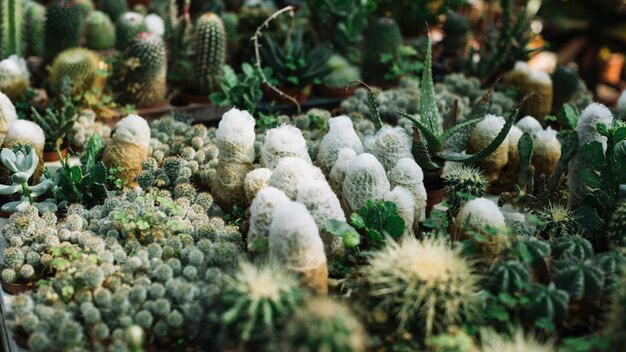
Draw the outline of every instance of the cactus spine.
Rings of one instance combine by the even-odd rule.
[[[87,48],[94,50],[105,50],[112,49],[115,44],[115,27],[113,23],[107,15],[100,11],[93,11],[86,20],[85,29],[85,39]]]
[[[71,86],[72,95],[80,95],[92,88],[98,67],[99,59],[97,55],[91,51],[83,48],[72,48],[61,53],[57,56],[52,64],[50,71],[49,81],[53,90],[58,93],[61,89],[64,78],[67,77],[68,82]]]
[[[23,0],[2,0],[0,8],[1,21],[0,31],[1,37],[0,44],[0,58],[5,58],[13,54],[22,55],[22,33],[23,27],[22,23],[23,15]]]
[[[45,23],[46,21],[46,8],[42,5],[33,1],[28,3],[25,15],[25,28],[26,38],[25,42],[26,46],[25,51],[27,55],[34,56],[43,56],[44,50]]]
[[[115,47],[118,51],[122,51],[129,47],[133,41],[138,35],[140,32],[148,32],[144,16],[135,12],[127,12],[118,18],[115,24],[116,29],[115,32]]]
[[[216,90],[219,84],[218,77],[226,60],[226,36],[223,22],[220,17],[213,13],[206,13],[198,19],[195,28],[194,38],[195,54],[195,68],[196,70],[193,88],[194,93],[205,95]]]
[[[51,4],[48,8],[46,15],[44,58],[46,62],[52,62],[59,53],[67,49],[80,46],[80,42],[82,19],[81,9],[72,0],[57,0]]]
[[[141,106],[149,106],[164,100],[167,92],[166,79],[166,52],[163,40],[157,35],[150,33],[143,32],[135,39],[125,52],[124,57],[126,62],[130,61],[134,61],[139,65],[131,65],[123,72],[121,81],[117,91],[125,102]]]

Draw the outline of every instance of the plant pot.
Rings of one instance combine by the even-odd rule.
[[[180,93],[180,96],[183,101],[187,104],[200,104],[207,105],[211,104],[211,101],[209,95],[197,95],[190,93],[183,89]]]
[[[351,86],[346,89],[345,87],[339,88],[335,88],[324,86],[314,86],[315,94],[321,97],[327,98],[338,99],[344,99],[349,97],[353,95],[357,87],[355,86]]]
[[[55,162],[60,160],[57,151],[53,151],[49,152],[44,151],[44,162]],[[67,147],[64,148],[60,150],[62,159],[63,158],[65,158],[67,154]]]
[[[4,292],[10,295],[16,295],[32,290],[36,287],[34,283],[21,284],[9,283],[2,281],[1,282],[2,288]]]
[[[443,167],[431,172],[426,172],[424,176],[424,185],[426,189],[427,195],[427,202],[425,212],[428,218],[434,205],[441,203],[443,199],[445,191],[443,178],[441,176],[443,171]]]
[[[311,93],[312,85],[309,85],[303,88],[289,87],[279,87],[277,88],[286,94],[296,99],[300,104],[305,103],[308,99]],[[274,101],[280,104],[293,104],[293,102],[287,98],[281,95],[270,88],[266,84],[263,87],[264,98],[269,101]]]
[[[427,194],[427,202],[425,211],[427,219],[429,217],[432,209],[434,205],[441,203],[443,199],[445,191],[444,187],[439,189],[434,189],[432,190],[428,189],[426,190]]]
[[[14,213],[7,212],[0,210],[0,218],[8,218]]]

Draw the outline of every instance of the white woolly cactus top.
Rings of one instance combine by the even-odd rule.
[[[345,200],[352,211],[360,209],[364,206],[369,199],[378,200],[382,199],[386,192],[390,191],[390,184],[385,173],[385,170],[382,165],[374,155],[367,153],[363,153],[350,161],[347,166],[345,177],[343,183],[343,195]]]
[[[329,173],[338,157],[339,151],[343,148],[350,148],[357,154],[363,153],[363,144],[354,130],[352,122],[349,117],[343,115],[329,119],[330,130],[324,137],[320,143],[317,159],[318,163],[322,169]]]
[[[314,180],[316,181],[306,182],[300,185],[298,189],[297,201],[305,205],[310,212],[319,228],[323,228],[328,220],[333,219],[341,221],[346,221],[345,215],[341,207],[340,202],[336,195],[325,180]]]
[[[141,22],[145,20],[144,16],[137,12],[134,12],[130,11],[132,12],[127,12],[122,15],[123,19],[124,20],[130,22],[134,22],[136,23]]]
[[[153,13],[148,15],[145,18],[145,22],[149,32],[154,33],[154,34],[162,37],[165,31],[165,27],[164,22],[159,15]]]
[[[248,235],[249,239],[251,240],[257,237],[265,237],[269,236],[269,232],[275,208],[281,204],[290,202],[289,198],[280,190],[276,188],[267,186],[258,191],[250,206],[250,225]]]
[[[306,143],[301,131],[293,125],[285,125],[270,129],[266,132],[265,141],[261,151],[261,160],[263,165],[268,168],[274,169],[282,157],[298,157],[312,164],[308,151]]]
[[[597,133],[596,126],[599,123],[603,123],[609,128],[612,126],[613,116],[609,109],[605,105],[598,103],[592,103],[583,110],[578,120],[576,128],[579,138],[580,145],[586,144],[595,141],[600,141],[603,145],[606,149],[606,138]]]
[[[530,74],[531,70],[529,66],[526,62],[522,61],[517,61],[514,66],[513,70],[523,73]]]
[[[401,158],[396,164],[388,173],[389,181],[395,184],[404,185],[419,183],[423,182],[424,176],[423,172],[421,168],[415,161],[413,158]]]
[[[472,133],[476,135],[478,140],[480,140],[482,144],[488,145],[492,141],[495,139],[504,126],[505,122],[504,117],[498,116],[491,114],[487,114],[483,120],[477,123]]]
[[[624,117],[626,117],[626,89],[624,89],[620,95],[617,104],[617,109],[620,114],[625,115]]]
[[[552,85],[552,81],[548,73],[541,71],[536,70],[532,70],[529,75],[528,78],[530,83],[538,84],[543,85]]]
[[[13,76],[22,76],[26,78],[30,76],[27,66],[26,62],[23,58],[16,55],[12,55],[7,58],[1,61],[0,62],[0,71],[2,71],[6,74]]]
[[[403,158],[412,158],[411,149],[412,143],[411,138],[402,127],[383,126],[373,137],[367,139],[365,143],[366,151],[376,156],[386,169],[389,170],[394,167],[399,160]]]
[[[456,223],[462,226],[466,225],[474,226],[478,228],[482,228],[486,226],[490,226],[494,228],[501,229],[506,227],[503,214],[495,203],[485,198],[477,198],[466,203],[457,215]]]
[[[550,127],[548,127],[544,130],[538,131],[535,135],[535,140],[542,141],[546,141],[557,140],[558,142],[557,136],[558,132]]]
[[[4,94],[0,91],[0,132],[4,132],[8,131],[11,125],[18,119],[15,107],[9,98]]]
[[[273,219],[270,227],[269,246],[269,258],[271,264],[282,266],[286,266],[289,270],[300,271],[315,268],[325,263],[326,259],[323,242],[319,234],[317,226],[313,218],[303,204],[295,202],[287,202],[279,205],[275,210],[273,214]]]
[[[142,146],[148,148],[150,144],[150,138],[151,134],[149,125],[145,119],[138,115],[133,114],[127,116],[117,123],[115,132],[112,137],[115,140],[126,142]]]
[[[527,132],[531,134],[531,135],[539,131],[543,130],[543,128],[541,124],[538,120],[533,117],[529,115],[528,115],[518,121],[515,126],[521,130],[523,132]]]
[[[519,128],[515,126],[511,126],[511,128],[508,134],[509,146],[509,148],[513,148],[517,149],[517,147],[519,140],[523,134],[522,130]]]
[[[269,185],[282,190],[290,199],[295,200],[296,198],[299,186],[303,183],[315,180],[325,180],[324,176],[319,169],[301,158],[293,157],[287,157],[280,159],[269,180]]]
[[[219,151],[218,157],[221,162],[228,162],[251,163],[254,161],[254,143],[256,136],[254,129],[255,121],[251,114],[245,110],[240,110],[233,108],[225,113],[219,123],[216,133],[216,141]]]
[[[30,145],[38,149],[43,149],[45,142],[45,135],[43,131],[40,126],[35,123],[31,121],[25,120],[17,120],[11,125],[7,134],[6,140],[16,141],[21,143]]]
[[[244,187],[247,199],[250,203],[253,200],[257,192],[268,185],[270,179],[272,174],[272,170],[265,168],[260,168],[251,171],[247,174],[244,180]]]

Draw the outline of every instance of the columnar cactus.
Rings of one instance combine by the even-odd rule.
[[[464,15],[461,14],[451,13],[447,17],[444,23],[443,28],[445,36],[442,43],[445,49],[448,54],[459,54],[460,56],[464,56],[470,37],[470,31],[468,18]]]
[[[250,171],[246,176],[244,182],[244,186],[246,197],[249,205],[253,200],[256,196],[259,191],[269,185],[269,181],[273,172],[269,169],[265,168],[261,168]]]
[[[509,84],[519,90],[522,95],[532,93],[536,93],[528,98],[528,102],[524,105],[523,109],[524,113],[543,121],[544,117],[552,111],[553,99],[553,87],[551,78],[547,73],[531,69],[525,62],[517,62],[513,70],[507,75],[506,80]]]
[[[149,31],[146,25],[144,16],[136,12],[126,12],[117,19],[115,23],[115,48],[119,51],[123,51],[130,46],[140,33]]]
[[[108,15],[111,21],[115,23],[120,16],[125,13],[128,9],[127,0],[99,0],[98,3],[98,9]]]
[[[352,122],[348,116],[343,115],[329,119],[329,132],[325,135],[320,143],[317,156],[317,164],[326,175],[330,172],[338,157],[339,151],[343,148],[350,148],[354,150],[357,155],[363,153],[363,144],[354,130]]]
[[[280,189],[269,186],[260,190],[250,205],[250,224],[248,234],[248,243],[254,243],[255,241],[266,240],[269,238],[270,231],[270,227],[273,217],[274,210],[279,206],[290,201],[288,197]]]
[[[94,50],[105,50],[112,49],[115,44],[115,27],[113,23],[107,15],[100,11],[94,11],[86,18],[85,29],[85,39],[87,48]]]
[[[43,56],[44,50],[45,34],[46,12],[46,8],[42,5],[33,1],[29,1],[26,6],[25,19],[25,45],[26,43],[25,52],[26,56]]]
[[[6,59],[0,61],[0,91],[7,95],[12,101],[16,101],[24,96],[29,85],[29,72],[26,66],[26,62],[23,58],[13,55]]]
[[[302,203],[288,202],[280,205],[275,209],[270,227],[269,244],[269,255],[270,263],[285,268],[289,271],[299,275],[304,285],[318,293],[328,293],[328,275],[327,258],[324,251],[324,245],[314,220]]]
[[[361,69],[364,80],[375,84],[380,84],[385,82],[385,75],[389,73],[391,62],[383,63],[382,59],[384,55],[390,55],[395,56],[402,40],[400,29],[396,22],[392,18],[384,17],[370,22],[369,27],[366,33],[365,45],[364,49]]]
[[[80,9],[74,1],[70,0],[56,0],[47,7],[46,16],[44,58],[46,62],[51,63],[58,54],[67,49],[80,46],[81,29],[83,21]]]
[[[553,104],[552,113],[559,113],[563,104],[568,102],[575,95],[579,88],[579,76],[576,68],[566,66],[562,65],[558,65],[551,77],[553,84]]]
[[[137,175],[141,169],[141,164],[148,155],[150,139],[150,129],[146,121],[141,117],[137,115],[129,115],[123,119],[118,123],[109,143],[106,145],[102,159],[103,163],[110,168],[123,168],[117,175],[129,184],[133,184]]]
[[[484,149],[494,140],[504,126],[505,123],[504,118],[493,115],[487,115],[484,119],[477,124],[471,134],[470,140],[470,144],[468,148],[468,153],[473,153]],[[479,166],[489,181],[492,182],[498,179],[501,169],[507,164],[509,144],[508,135],[496,150],[478,163]]]
[[[351,148],[343,148],[339,150],[337,158],[330,171],[328,176],[331,187],[336,194],[343,196],[343,182],[345,178],[347,167],[350,161],[357,157],[356,152]]]
[[[11,55],[22,55],[22,40],[24,11],[23,7],[24,2],[20,0],[3,0],[0,6],[0,58],[5,58]]]
[[[194,77],[192,89],[194,94],[206,95],[219,89],[219,77],[226,59],[226,35],[223,22],[218,15],[209,12],[201,16],[196,22],[194,29],[193,46],[194,44]]]
[[[417,225],[421,219],[422,215],[425,213],[427,193],[423,182],[424,177],[423,172],[419,165],[411,158],[401,158],[396,164],[387,174],[391,187],[400,186],[409,191],[410,191],[413,196],[414,208],[414,220],[416,221],[414,225]],[[407,223],[408,227],[410,227],[412,223]]]
[[[81,48],[71,48],[60,53],[53,62],[50,69],[49,81],[52,88],[57,94],[61,92],[63,84],[68,84],[73,95],[78,96],[92,89],[97,72],[100,60],[98,56],[93,52],[87,49]]]
[[[131,103],[140,106],[150,106],[164,101],[167,94],[166,74],[167,66],[165,45],[161,37],[152,33],[142,32],[131,42],[129,47],[124,52],[123,57],[128,61],[134,61],[138,65],[133,64],[129,64],[122,73],[116,90],[123,102]]]

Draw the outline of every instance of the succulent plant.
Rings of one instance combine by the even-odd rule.
[[[566,290],[562,290],[557,288],[553,282],[546,286],[538,284],[532,285],[528,294],[530,301],[524,312],[530,320],[546,319],[547,320],[557,324],[561,324],[567,316],[569,299],[570,297]]]
[[[399,27],[393,19],[388,17],[383,17],[370,22],[365,37],[365,44],[361,69],[364,81],[373,83],[374,85],[385,83],[385,75],[389,72],[391,64],[383,62],[383,57],[386,56],[396,57],[402,38]]]
[[[609,222],[606,236],[610,245],[615,248],[622,248],[626,246],[626,203],[621,203],[615,210],[612,215],[610,222]]]
[[[521,291],[530,285],[531,278],[527,268],[522,264],[516,261],[511,260],[509,261],[496,263],[490,271],[487,286],[490,291],[495,294],[502,292],[507,292],[511,293]]]
[[[42,5],[33,1],[29,1],[26,5],[24,16],[25,47],[25,54],[33,56],[43,56],[45,43],[46,8]]]
[[[470,38],[470,31],[468,18],[461,14],[449,13],[444,23],[443,28],[445,35],[443,42],[444,47],[447,53],[458,53],[464,55]]]
[[[51,63],[59,53],[70,48],[79,47],[80,43],[81,30],[83,21],[82,14],[80,9],[76,2],[69,0],[56,0],[48,6],[46,14],[45,39],[44,44],[44,59],[47,63]]]
[[[218,79],[221,73],[226,57],[226,35],[223,22],[218,15],[209,12],[201,16],[196,22],[194,29],[194,49],[195,47],[194,66],[195,71],[194,75],[193,92],[200,95],[206,95],[215,91],[219,88]]]
[[[553,102],[552,113],[558,113],[563,105],[563,104],[569,102],[579,89],[579,76],[576,68],[570,67],[563,65],[558,65],[553,73],[551,77],[553,84]]]
[[[85,39],[87,48],[94,50],[106,50],[114,48],[115,44],[115,28],[114,24],[109,17],[104,12],[98,11],[93,11],[85,20]]]
[[[493,331],[481,331],[482,342],[482,351],[487,352],[504,352],[525,351],[548,352],[555,352],[552,341],[542,342],[531,336],[526,334],[521,328],[517,328],[517,329],[512,336],[503,336],[499,335]]]
[[[487,180],[477,168],[470,166],[463,165],[453,168],[443,176],[445,181],[445,186],[448,197],[448,201],[450,205],[451,214],[456,214],[466,202],[475,198],[479,198],[484,196],[487,190],[489,184]]]
[[[575,222],[576,218],[574,213],[568,205],[554,204],[549,204],[547,207],[537,212],[540,223],[538,227],[543,238],[555,238],[568,235],[574,235],[576,226]]]
[[[115,48],[119,51],[124,51],[133,43],[140,33],[148,32],[148,29],[146,25],[144,16],[136,12],[127,12],[115,19]]]
[[[570,295],[572,299],[580,299],[584,297],[595,298],[599,297],[603,291],[605,275],[601,268],[591,260],[578,260],[571,258],[556,260],[553,265],[553,279],[557,287],[566,291]]]
[[[29,119],[37,123],[45,132],[45,139],[44,150],[48,152],[54,152],[61,148],[65,140],[66,135],[71,129],[78,116],[74,106],[70,99],[62,95],[60,97],[61,107],[53,109],[51,108],[46,108],[45,112],[42,116],[33,106],[31,109],[32,113]]]
[[[120,16],[126,12],[127,12],[128,8],[127,2],[124,0],[102,0],[98,2],[98,9],[108,15],[111,21],[115,23]]]
[[[13,101],[17,101],[25,97],[27,89],[30,85],[29,79],[30,75],[24,59],[17,56],[13,55],[8,58],[0,61],[0,90]]]
[[[496,258],[500,252],[504,249],[507,241],[506,228],[503,215],[496,204],[485,198],[477,198],[466,203],[461,209],[457,215],[455,221],[456,230],[454,235],[454,239],[459,240],[470,240],[478,250],[478,254],[488,260]]]
[[[12,55],[23,55],[22,44],[24,9],[24,5],[22,1],[16,0],[8,0],[3,2],[0,8],[0,34],[2,39],[0,42],[0,58],[3,59]]]
[[[98,56],[93,52],[87,49],[79,48],[73,48],[61,52],[54,60],[51,66],[50,71],[49,81],[54,92],[58,94],[61,92],[67,92],[65,87],[69,86],[69,93],[76,96],[80,96],[93,88],[99,66],[100,60]]]
[[[111,140],[105,147],[102,158],[102,162],[109,168],[123,168],[119,174],[120,178],[129,184],[133,182],[140,170],[142,161],[147,158],[150,138],[150,129],[146,121],[141,117],[137,115],[129,115],[123,119],[117,124],[115,133],[112,135]]]
[[[558,238],[552,243],[551,248],[554,258],[559,259],[574,259],[580,261],[590,259],[593,255],[593,247],[589,241],[579,236],[564,236],[559,238]]]

